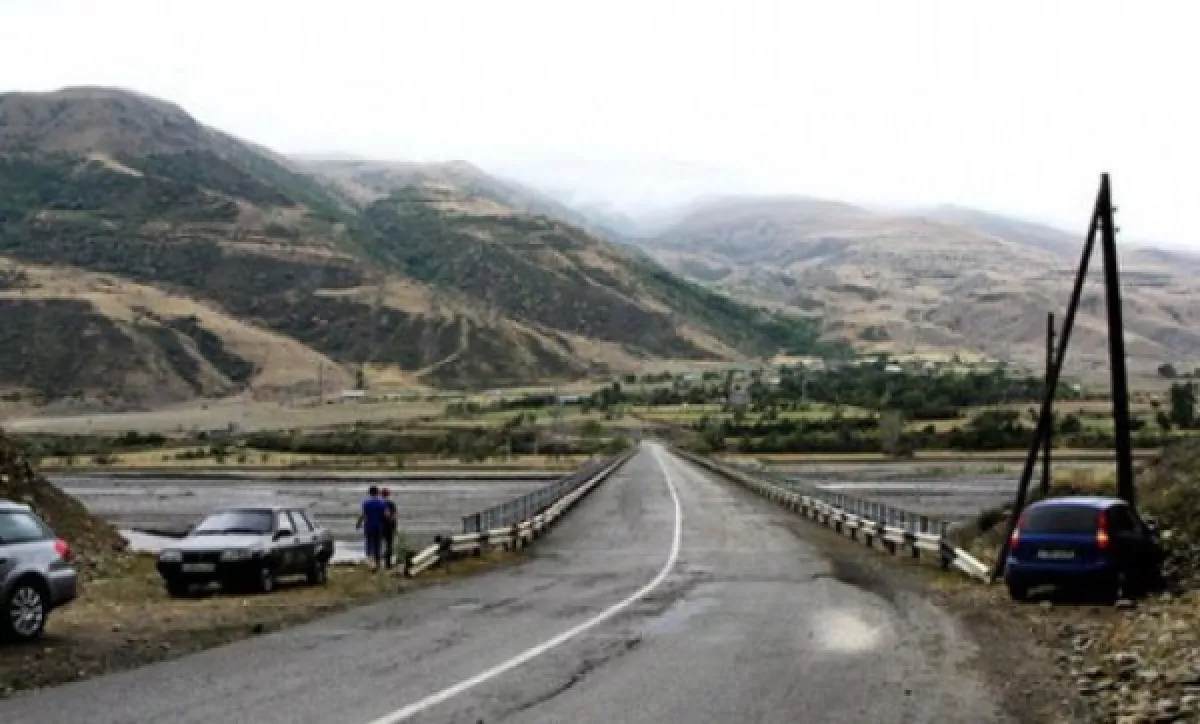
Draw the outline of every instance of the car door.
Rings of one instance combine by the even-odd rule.
[[[296,530],[297,562],[300,571],[309,572],[316,555],[315,547],[316,543],[314,530],[305,516],[298,510],[288,511]]]
[[[281,575],[291,575],[301,571],[302,567],[298,560],[300,556],[296,527],[287,511],[282,509],[276,513],[276,522],[273,546],[278,560],[277,573]]]
[[[333,552],[333,543],[328,531],[320,526],[307,511],[300,510],[294,512],[297,516],[302,518],[312,530],[313,548],[313,555],[318,558],[327,563],[332,556]]]

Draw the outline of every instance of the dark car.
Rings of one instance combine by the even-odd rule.
[[[0,603],[3,615],[0,619],[0,636],[10,639],[23,640],[35,639],[42,634],[50,612],[74,600],[78,593],[78,576],[71,564],[70,548],[26,505],[0,500]]]
[[[1013,534],[1006,563],[1005,578],[1011,597],[1015,600],[1025,599],[1030,588],[1040,585],[1085,586],[1108,597],[1114,597],[1123,591],[1143,589],[1157,581],[1164,555],[1155,529],[1141,520],[1135,511],[1123,500],[1105,497],[1068,497],[1041,501],[1030,506],[1023,512]]]
[[[196,526],[183,538],[159,552],[157,567],[171,596],[187,595],[193,586],[218,583],[224,588],[250,588],[264,593],[273,591],[279,578],[290,576],[306,576],[309,583],[316,585],[325,583],[327,565],[333,554],[334,543],[330,532],[316,524],[306,509],[290,507],[256,507],[231,509],[213,513]]]

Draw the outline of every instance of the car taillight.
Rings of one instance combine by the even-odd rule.
[[[61,539],[55,540],[55,549],[60,558],[66,561],[71,561],[71,552],[69,544],[65,541]]]
[[[1098,549],[1103,550],[1107,550],[1109,543],[1109,536],[1107,524],[1107,517],[1106,512],[1101,511],[1099,515],[1097,524],[1096,543]]]
[[[1014,547],[1018,544],[1020,535],[1020,529],[1024,522],[1026,516],[1023,513],[1019,518],[1017,524],[1014,528],[1010,538],[1010,548]]]

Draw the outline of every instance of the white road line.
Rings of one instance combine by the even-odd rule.
[[[661,584],[671,572],[676,564],[681,544],[683,517],[680,501],[672,477],[663,459],[661,446],[653,445],[651,450],[662,472],[674,505],[674,528],[671,546],[666,562],[654,579],[627,598],[615,604],[594,617],[502,663],[463,681],[375,720],[368,724],[396,724],[467,691],[487,681],[511,670],[563,644],[607,620],[647,595]]]

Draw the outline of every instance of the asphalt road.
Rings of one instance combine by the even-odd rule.
[[[920,597],[894,588],[823,554],[803,539],[806,523],[649,445],[534,548],[530,560],[517,566],[429,588],[310,624],[158,665],[0,701],[0,720],[8,724],[151,722],[328,722],[368,724],[399,722],[840,722],[1000,722],[996,698],[967,665],[973,649],[951,618]]]

